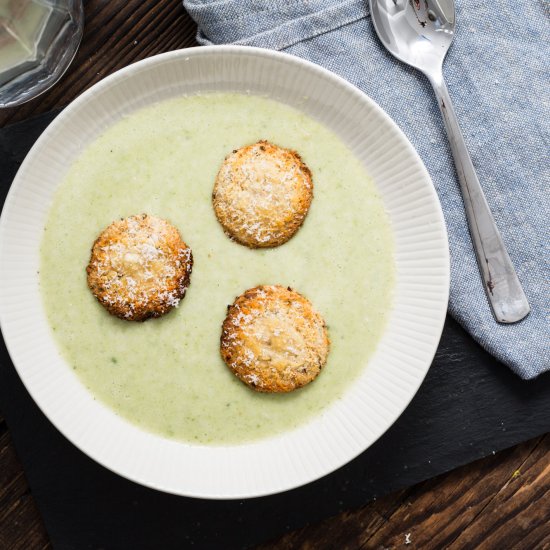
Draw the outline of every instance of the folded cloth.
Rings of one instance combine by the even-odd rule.
[[[548,283],[550,279],[548,256],[550,200],[549,130],[550,112],[549,76],[550,42],[547,7],[543,1],[494,0],[490,2],[457,0],[457,32],[443,69],[469,150],[488,201],[532,308],[530,316],[515,325],[499,325],[493,319],[483,288],[468,231],[464,209],[442,120],[430,85],[420,73],[391,57],[378,40],[369,17],[367,0],[182,0],[185,7],[198,24],[198,41],[203,44],[239,44],[276,49],[310,60],[339,74],[369,95],[394,119],[415,146],[430,173],[439,195],[448,227],[451,257],[451,282],[449,311],[481,345],[525,379],[533,378],[550,368],[550,329],[548,301]]]

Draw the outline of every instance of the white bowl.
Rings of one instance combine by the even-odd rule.
[[[28,154],[13,183],[0,219],[0,323],[9,353],[26,388],[47,417],[77,447],[110,470],[146,486],[181,495],[209,498],[243,498],[275,493],[303,485],[333,471],[363,452],[393,424],[415,395],[431,364],[442,331],[448,299],[449,261],[446,230],[438,199],[423,163],[402,132],[377,104],[340,77],[311,63],[289,55],[256,48],[227,46],[194,48],[155,56],[120,70],[89,89],[64,110],[45,131]],[[229,447],[198,446],[164,439],[133,426],[95,400],[59,356],[47,322],[38,286],[39,249],[46,217],[55,191],[70,166],[86,146],[121,117],[137,109],[174,96],[210,91],[232,91],[266,95],[295,107],[325,124],[345,141],[375,181],[393,225],[395,242],[396,284],[393,308],[386,330],[369,365],[345,395],[322,414],[299,428],[270,439]]]

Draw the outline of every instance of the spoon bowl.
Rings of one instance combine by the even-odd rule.
[[[371,2],[371,15],[375,30],[388,51],[401,61],[425,72],[440,68],[454,37],[455,21],[454,1],[446,0],[427,2],[423,0],[380,0]]]

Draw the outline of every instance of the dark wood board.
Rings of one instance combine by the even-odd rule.
[[[550,430],[550,375],[544,375],[531,382],[522,381],[478,346],[456,322],[448,317],[441,343],[429,374],[414,400],[396,424],[374,445],[351,463],[330,475],[309,485],[283,494],[246,501],[208,501],[178,497],[147,489],[115,475],[86,457],[57,432],[27,394],[10,361],[3,342],[0,348],[0,405],[25,468],[29,482],[55,548],[179,548],[192,544],[196,548],[241,548],[270,539],[284,532],[361,505],[376,497],[413,484],[546,432]],[[16,170],[31,145],[56,113],[50,113],[0,130],[0,194],[3,201]]]

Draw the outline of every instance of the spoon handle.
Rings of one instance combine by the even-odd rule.
[[[440,74],[429,78],[435,92],[444,121],[450,144],[466,210],[469,228],[485,290],[495,318],[500,323],[514,323],[526,317],[530,311],[528,302],[494,220],[477,176],[456,117],[443,76]]]

